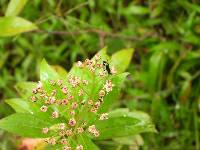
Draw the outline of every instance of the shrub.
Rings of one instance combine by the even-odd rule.
[[[0,128],[24,137],[43,138],[45,142],[55,148],[67,150],[73,149],[80,150],[84,149],[92,150],[99,149],[94,143],[94,141],[111,139],[119,137],[125,137],[143,132],[155,132],[155,128],[147,114],[141,112],[135,111],[130,112],[128,109],[124,108],[113,109],[115,103],[120,93],[120,88],[128,73],[124,72],[128,66],[132,56],[133,50],[129,49],[122,50],[112,55],[111,59],[106,53],[106,48],[104,48],[91,59],[92,60],[87,59],[83,62],[79,61],[73,66],[69,73],[57,71],[54,69],[43,60],[40,67],[40,80],[38,83],[30,82],[17,83],[16,87],[22,98],[10,99],[6,101],[16,112],[16,113],[0,120]]]

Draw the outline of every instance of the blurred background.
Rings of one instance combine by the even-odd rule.
[[[4,99],[18,97],[14,85],[20,81],[37,81],[39,72],[38,67],[43,57],[52,65],[58,65],[68,70],[75,61],[84,59],[92,56],[99,50],[105,46],[108,46],[108,53],[111,54],[121,49],[133,47],[135,50],[131,65],[127,71],[131,73],[122,92],[121,96],[120,107],[127,107],[132,110],[141,110],[150,114],[158,130],[158,134],[154,134],[148,133],[142,134],[143,141],[139,149],[144,150],[200,150],[200,59],[200,0],[91,0],[31,0],[26,5],[20,15],[24,18],[33,22],[39,26],[40,30],[26,33],[14,37],[4,38],[0,38],[0,118],[1,118],[13,113],[12,109],[4,103]],[[10,134],[0,130],[0,150],[15,150],[17,145],[16,138]],[[3,16],[8,4],[9,0],[0,0],[0,16]]]

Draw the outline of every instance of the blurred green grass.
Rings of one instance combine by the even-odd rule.
[[[31,80],[36,81],[38,76],[38,65],[44,57],[51,64],[57,64],[67,69],[69,69],[75,61],[91,56],[104,46],[108,46],[108,53],[112,53],[123,48],[130,47],[135,48],[135,54],[131,65],[128,70],[131,74],[127,81],[121,98],[122,100],[120,106],[135,109],[143,110],[149,113],[153,119],[159,132],[158,134],[144,134],[144,144],[140,149],[193,150],[199,150],[199,130],[200,120],[199,116],[200,90],[200,8],[200,2],[196,0],[175,0],[171,1],[167,0],[126,0],[122,1],[118,0],[105,0],[95,1],[75,0],[71,1],[59,0],[58,1],[50,0],[43,1],[39,0],[33,0],[28,2],[24,9],[20,15],[21,16],[35,23],[39,26],[41,30],[7,38],[0,38],[0,98],[1,102],[0,107],[0,118],[9,114],[13,111],[3,102],[6,98],[17,97],[14,85],[19,81]],[[9,1],[7,0],[0,0],[0,15],[3,16]]]

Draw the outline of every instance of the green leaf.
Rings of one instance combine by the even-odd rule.
[[[36,82],[18,82],[15,86],[16,89],[20,96],[27,100],[28,99],[33,95],[32,90],[34,88],[36,88],[37,84]]]
[[[45,120],[50,118],[51,114],[52,113],[54,109],[53,107],[49,107],[47,112],[44,113],[40,111],[40,106],[41,108],[42,104],[38,104],[37,102],[34,103],[30,101],[25,100],[18,98],[12,98],[14,99],[9,99],[5,100],[7,104],[8,104],[18,113],[29,113],[34,115],[38,115]],[[53,120],[53,123],[57,123],[57,121],[64,121],[64,118],[62,117],[58,118],[57,120]],[[56,108],[61,112],[60,107]]]
[[[124,8],[121,10],[124,15],[133,15],[131,14],[138,15],[144,15],[149,13],[150,12],[148,8],[142,6],[134,5],[133,4],[131,5],[128,6],[130,7]]]
[[[47,122],[44,118],[40,118],[40,115],[37,116],[29,114],[23,113],[16,113],[0,120],[0,128],[12,133],[22,136],[27,137],[29,137],[38,138],[51,136],[48,134],[46,135],[42,133],[42,128],[46,127],[50,127],[51,125],[50,120],[49,122],[49,118]]]
[[[199,5],[191,3],[188,1],[184,1],[186,0],[182,1],[176,1],[187,10],[189,11],[187,12],[195,11],[199,13],[200,13],[200,9]]]
[[[55,80],[59,79],[59,76],[57,72],[47,63],[45,59],[43,59],[42,63],[41,61],[40,70],[40,80],[46,82],[50,80]]]
[[[146,84],[149,88],[150,91],[159,90],[161,88],[162,80],[162,75],[164,72],[166,61],[166,54],[162,51],[156,51],[151,57],[149,61],[149,69],[147,74],[146,75]]]
[[[77,143],[83,145],[84,150],[100,150],[97,146],[97,144],[96,146],[88,136],[84,134],[79,134],[81,135],[77,136]]]
[[[153,123],[148,115],[142,112],[136,111],[129,112],[128,109],[119,109],[109,113],[109,119],[107,120],[101,121],[97,121],[96,124],[97,129],[100,131],[100,136],[96,139],[98,140],[102,140],[109,139],[113,138],[118,137],[128,136],[138,134],[144,132],[156,132],[156,130]]]
[[[0,118],[4,116],[7,116],[12,114],[15,112],[11,109],[13,108],[9,108],[11,107],[4,102],[6,101],[1,101],[0,104]]]
[[[10,0],[10,3],[9,1],[8,7],[6,11],[5,16],[17,16],[21,11],[25,5],[27,1],[28,0]]]
[[[133,136],[129,136],[123,137],[113,138],[113,142],[114,141],[120,144],[129,145],[133,145],[138,147],[142,145],[143,145],[144,142],[143,141],[142,137],[139,135],[135,135]]]
[[[124,49],[117,52],[112,55],[110,63],[110,66],[114,66],[116,68],[117,72],[117,73],[121,73],[125,71],[128,67],[131,61],[131,60],[134,50],[131,48],[127,49]]]
[[[58,72],[51,66],[47,63],[45,59],[43,59],[42,63],[41,61],[40,70],[40,80],[42,83],[43,88],[48,92],[46,93],[50,93],[53,92],[51,91],[56,89],[57,90],[57,94],[56,98],[59,99],[63,99],[65,95],[63,94],[61,90],[58,90],[61,88],[58,86],[53,86],[49,84],[49,81],[52,80],[56,81],[61,79],[65,84],[67,79],[68,78],[63,78],[63,76],[58,74]],[[65,111],[69,109],[68,108],[63,106],[56,106],[55,110],[56,109],[58,109],[61,114],[66,117],[68,117],[65,115],[67,115]]]
[[[29,113],[34,114],[35,112],[39,112],[40,109],[39,108],[37,105],[31,102],[23,100],[19,98],[11,98],[13,99],[8,99],[4,101],[11,106],[16,112],[21,113]]]
[[[0,17],[0,36],[4,37],[8,36],[12,36],[25,32],[31,31],[37,29],[37,26],[29,21],[19,17]]]
[[[62,67],[58,65],[55,65],[51,67],[58,73],[61,78],[66,78],[67,76],[67,71]]]
[[[50,92],[53,88],[49,83],[50,79],[51,80],[57,81],[58,79],[62,79],[61,78],[57,72],[47,63],[45,59],[43,59],[42,63],[41,61],[40,70],[40,81],[42,82],[44,89]]]
[[[107,47],[105,47],[101,49],[97,54],[100,56],[102,60],[109,61],[110,58],[107,54]],[[95,59],[93,56],[92,60]]]
[[[163,51],[168,54],[169,53],[170,54],[171,53],[172,54],[177,50],[181,49],[181,47],[180,43],[178,43],[174,41],[168,41],[164,42],[161,42],[158,44],[152,47],[151,46],[151,51]]]

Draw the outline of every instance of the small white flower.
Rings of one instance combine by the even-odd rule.
[[[66,105],[69,103],[68,99],[63,99],[61,102],[61,104]]]
[[[65,94],[69,93],[68,92],[68,88],[65,86],[62,87],[62,92]]]
[[[83,89],[80,89],[78,93],[79,96],[82,96],[84,93]]]
[[[60,141],[62,145],[64,145],[68,143],[66,139],[64,138],[62,139],[60,140],[62,141]]]
[[[104,86],[104,88],[106,91],[107,92],[113,91],[112,90],[113,86],[114,86],[111,81],[112,80],[106,80],[106,82]]]
[[[57,80],[57,83],[60,87],[62,85],[63,81],[61,80]]]
[[[32,93],[37,94],[38,90],[37,92],[37,88],[33,88],[35,89],[32,89]]]
[[[100,135],[98,130],[96,129],[95,125],[92,125],[88,127],[88,132],[92,133],[95,137],[98,137]]]
[[[99,95],[101,97],[105,96],[105,91],[104,90],[100,90]]]
[[[56,139],[55,138],[51,138],[49,141],[49,142],[51,145],[55,145],[56,143]]]
[[[46,134],[49,132],[49,128],[46,127],[42,129],[42,131],[45,135]]]
[[[55,85],[55,81],[53,80],[51,80],[49,81],[51,85]]]
[[[72,129],[67,129],[69,130],[66,130],[65,134],[68,136],[71,136],[73,134]]]
[[[102,58],[100,56],[99,54],[98,54],[97,54],[94,56],[97,61]]]
[[[89,99],[91,100],[88,100],[88,104],[91,105],[93,105],[93,100]]]
[[[80,61],[78,61],[76,65],[77,67],[82,68],[84,67],[83,63]]]
[[[55,110],[52,114],[52,118],[58,118],[59,117],[59,113],[56,111]]]
[[[99,120],[104,120],[108,119],[108,113],[103,113],[102,115],[101,113]]]
[[[100,132],[96,130],[93,134],[96,138],[97,137],[101,134],[98,133]]]
[[[54,104],[56,100],[55,97],[49,97],[48,101],[50,105],[51,104]]]
[[[78,103],[77,102],[73,102],[71,107],[72,109],[76,109],[78,107]]]
[[[59,127],[60,130],[64,130],[65,128],[65,124],[64,123],[60,123],[59,126]]]
[[[76,148],[76,150],[83,150],[83,146],[82,145],[78,145]]]
[[[36,97],[35,96],[31,96],[31,100],[32,102],[36,102]]]
[[[96,128],[95,125],[92,125],[88,127],[88,132],[93,133],[94,133],[95,130],[96,132]]]
[[[75,126],[76,124],[76,120],[73,118],[69,120],[68,124],[71,126]]]
[[[88,85],[88,81],[86,80],[82,80],[82,82],[84,85]]]
[[[70,115],[74,116],[75,115],[75,111],[73,109],[71,112],[70,110]]]
[[[99,74],[100,77],[104,78],[106,75],[105,71],[100,71]]]
[[[78,133],[80,133],[84,132],[84,129],[82,127],[78,127],[77,130]]]
[[[46,112],[48,108],[48,107],[43,105],[40,109],[42,112]]]

